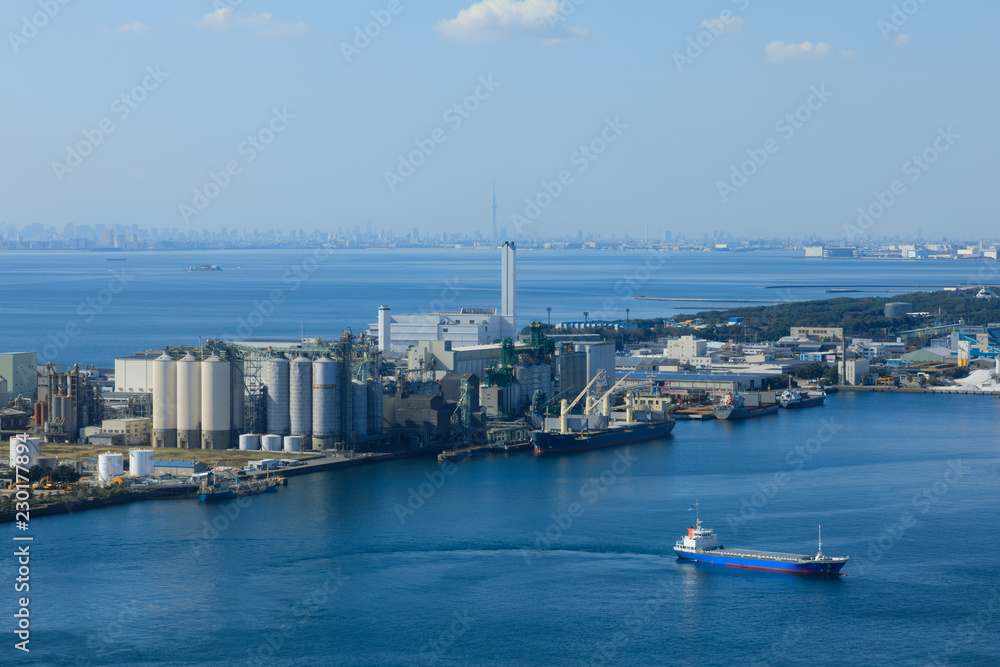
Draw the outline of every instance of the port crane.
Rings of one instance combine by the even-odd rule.
[[[596,381],[604,375],[604,371],[600,370],[595,376],[586,386],[580,394],[570,403],[565,399],[561,399],[560,410],[560,433],[564,434],[569,433],[568,422],[568,418],[572,410],[587,393],[591,387]]]
[[[610,397],[620,385],[634,373],[630,372],[619,380],[606,392],[596,400],[592,400],[588,395],[584,414],[592,414],[595,408],[600,405],[603,416],[610,418],[611,410]],[[628,401],[629,411],[631,408],[631,403]]]

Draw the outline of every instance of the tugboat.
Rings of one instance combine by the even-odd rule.
[[[716,419],[725,420],[739,420],[762,416],[777,413],[779,409],[779,404],[755,407],[746,407],[744,398],[742,393],[737,394],[729,393],[722,397],[718,405],[713,408],[713,414]]]
[[[805,574],[817,574],[843,576],[840,571],[849,560],[849,556],[832,557],[823,555],[821,525],[819,529],[819,541],[818,550],[815,555],[803,555],[742,549],[727,549],[720,544],[712,529],[702,527],[698,513],[698,502],[693,508],[696,512],[696,524],[689,527],[686,535],[676,542],[674,550],[679,559],[722,565],[735,568]]]
[[[271,478],[244,480],[239,478],[235,475],[231,475],[232,479],[225,477],[218,479],[215,473],[210,473],[201,486],[199,492],[199,499],[204,502],[224,500],[249,495],[254,495],[276,491],[281,480]]]
[[[821,388],[814,391],[803,392],[799,389],[791,387],[791,381],[790,379],[788,388],[779,394],[778,399],[781,407],[787,409],[798,409],[818,406],[823,405],[826,394]]]

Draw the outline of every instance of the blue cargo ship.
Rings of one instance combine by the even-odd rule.
[[[839,573],[848,560],[850,556],[831,557],[822,554],[821,528],[817,555],[803,555],[743,549],[728,549],[718,543],[718,539],[711,528],[703,528],[697,513],[696,503],[696,524],[688,528],[687,535],[676,542],[674,549],[679,559],[715,564],[735,568],[805,574],[815,574],[845,576]]]

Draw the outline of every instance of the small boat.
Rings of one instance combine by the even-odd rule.
[[[210,473],[199,489],[199,499],[204,502],[224,500],[245,496],[256,495],[276,491],[279,484],[281,484],[280,478],[266,478],[245,480],[231,474],[231,477],[218,478],[215,473]]]
[[[791,387],[791,380],[789,380],[789,386],[778,395],[778,400],[782,408],[789,409],[798,409],[818,406],[823,405],[826,395],[822,389],[808,391],[804,392],[797,388]]]
[[[689,527],[686,535],[676,542],[674,551],[679,559],[715,564],[735,568],[804,574],[841,575],[840,571],[849,560],[849,556],[830,557],[822,554],[822,534],[820,525],[818,552],[814,555],[803,555],[742,549],[727,549],[720,544],[712,529],[702,527],[698,513],[698,502],[692,507],[696,512],[696,524]]]
[[[738,394],[729,393],[723,396],[718,405],[713,408],[713,414],[716,419],[725,420],[740,420],[763,416],[777,413],[779,409],[779,404],[764,405],[756,407],[747,407],[742,393]]]
[[[191,272],[196,271],[222,271],[221,267],[218,265],[213,265],[203,264],[198,266],[189,266],[187,271]]]

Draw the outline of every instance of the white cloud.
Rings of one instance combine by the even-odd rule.
[[[845,58],[852,58],[857,55],[855,51],[849,49],[845,49],[840,51],[838,55]]]
[[[204,28],[225,29],[231,27],[232,23],[231,16],[233,11],[228,8],[221,8],[204,16],[194,22],[197,27]]]
[[[902,34],[897,35],[892,44],[897,47],[905,44],[909,42],[910,38],[909,34],[905,33],[900,33]]]
[[[126,24],[125,24],[117,28],[119,32],[130,34],[141,34],[147,32],[150,28],[150,26],[138,21]]]
[[[235,16],[230,8],[222,8],[205,15],[194,22],[196,27],[224,30],[234,27],[258,28],[258,35],[265,36],[276,36],[292,34],[300,34],[308,31],[308,27],[303,21],[291,24],[275,21],[273,13],[254,13],[243,17]]]
[[[717,17],[713,17],[702,22],[701,26],[717,35],[725,33],[738,33],[742,31],[745,23],[744,19],[735,15],[729,14]]]
[[[587,32],[584,28],[566,25],[566,15],[562,14],[563,3],[558,0],[481,0],[467,9],[463,9],[453,19],[445,19],[434,26],[434,30],[448,37],[469,42],[493,41],[516,35],[527,35],[547,33],[542,42],[547,45],[557,44],[586,36]]]
[[[765,49],[765,58],[768,62],[776,64],[794,60],[800,61],[812,59],[829,57],[833,52],[833,48],[830,44],[823,42],[813,43],[808,41],[797,44],[793,43],[787,44],[780,41],[776,41],[767,45]]]

